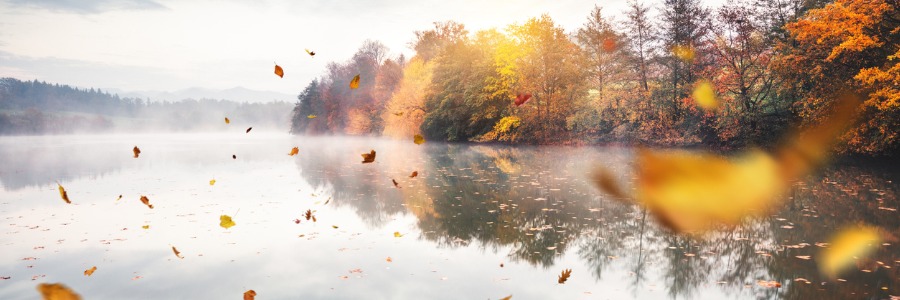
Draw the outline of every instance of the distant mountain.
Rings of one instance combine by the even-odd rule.
[[[261,91],[238,87],[222,90],[211,89],[196,87],[171,92],[159,91],[142,91],[130,92],[114,89],[104,90],[110,93],[118,94],[121,97],[133,97],[145,99],[149,99],[152,101],[177,101],[187,99],[205,99],[230,100],[239,102],[256,103],[263,103],[277,101],[283,101],[291,103],[296,102],[296,95],[292,95],[269,91]]]

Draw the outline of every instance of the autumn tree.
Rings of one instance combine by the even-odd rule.
[[[709,11],[700,6],[700,0],[665,0],[661,14],[662,20],[659,33],[664,48],[669,51],[669,55],[664,57],[663,63],[668,69],[669,74],[665,93],[670,102],[673,121],[677,121],[682,117],[683,109],[682,100],[689,95],[691,87],[698,78],[698,73],[703,67],[706,57],[706,44],[708,31]]]

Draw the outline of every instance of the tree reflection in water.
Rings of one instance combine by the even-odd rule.
[[[586,176],[592,165],[599,163],[619,174],[622,182],[630,182],[630,150],[614,148],[525,147],[443,144],[408,145],[373,139],[368,144],[323,142],[321,147],[306,149],[297,163],[301,175],[320,193],[328,193],[334,205],[352,208],[369,226],[381,227],[397,216],[406,213],[415,215],[422,239],[433,242],[438,248],[475,247],[494,252],[508,251],[508,259],[547,269],[555,266],[556,260],[571,251],[591,270],[595,279],[625,282],[636,296],[643,289],[662,286],[672,298],[688,298],[705,289],[718,288],[732,295],[765,299],[796,298],[838,299],[861,298],[886,298],[892,290],[897,295],[899,249],[893,243],[880,247],[870,260],[860,261],[860,268],[871,272],[853,271],[842,278],[847,282],[827,280],[818,273],[814,257],[822,250],[815,244],[826,242],[835,229],[843,225],[864,222],[882,227],[887,232],[900,232],[897,209],[895,174],[880,169],[835,166],[794,185],[784,208],[773,215],[750,220],[741,225],[708,233],[701,237],[673,235],[656,225],[646,211],[637,206],[608,199],[592,187]],[[366,152],[371,148],[379,152],[376,163],[365,165],[347,151]],[[605,278],[604,271],[612,269],[628,270],[628,278]],[[782,288],[767,288],[756,285],[757,280],[773,280],[783,284]],[[418,178],[407,178],[412,171],[419,171]],[[798,255],[812,255],[812,260],[798,259]],[[390,179],[396,179],[402,188],[395,188]],[[810,280],[807,284],[797,278]]]

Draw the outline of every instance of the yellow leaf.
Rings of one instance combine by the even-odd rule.
[[[662,224],[677,232],[691,232],[707,229],[716,224],[736,225],[743,217],[756,213],[763,213],[774,204],[785,187],[785,181],[780,177],[778,165],[772,157],[762,151],[755,151],[734,159],[728,159],[710,154],[700,154],[683,151],[666,153],[654,153],[648,150],[642,150],[637,153],[637,200],[648,208]]]
[[[402,116],[404,112],[397,112],[392,114],[396,115],[394,116]]]
[[[558,283],[560,284],[564,284],[570,276],[572,271],[571,269],[564,269],[561,274],[561,275],[558,276]]]
[[[120,194],[116,200],[116,201],[120,200],[123,196]]]
[[[414,143],[418,145],[425,143],[425,141],[424,137],[418,134],[417,133],[414,137]]]
[[[140,198],[140,200],[143,204],[147,205],[150,209],[153,209],[155,207],[151,204],[150,203],[149,198],[146,196],[142,195]]]
[[[403,236],[404,235],[399,232],[394,232],[394,237],[397,237],[398,238]]]
[[[510,300],[512,299],[512,295],[509,295],[509,296],[502,298],[498,299],[501,300]]]
[[[693,61],[695,54],[694,50],[691,46],[687,45],[675,45],[672,50],[673,55],[682,61],[689,62]]]
[[[389,263],[393,261],[391,257],[387,257],[386,260],[386,262],[390,262]]]
[[[220,226],[226,229],[228,229],[231,227],[236,225],[236,224],[229,215],[221,215],[220,218]]]
[[[71,202],[63,186],[61,186],[57,181],[58,187],[58,189],[61,197],[67,204],[71,204]]]
[[[719,106],[719,102],[716,98],[715,92],[713,86],[708,80],[702,80],[697,82],[694,88],[692,95],[694,100],[699,106],[705,110],[710,111],[716,110]]]
[[[275,67],[274,73],[281,78],[283,78],[284,74],[283,68],[276,64]]]
[[[143,225],[142,228],[145,229],[149,229],[150,227],[150,225]]]
[[[363,159],[362,163],[370,163],[374,162],[376,155],[376,154],[375,150],[371,150],[371,152],[369,153],[363,153],[362,155]]]
[[[336,229],[340,228],[336,225],[333,225],[331,226],[335,229]]]
[[[230,124],[230,121],[228,117],[225,117],[224,119],[226,124]]]
[[[297,155],[299,152],[299,148],[297,147],[293,147],[288,155],[291,156]]]
[[[819,267],[822,273],[831,278],[837,278],[838,275],[853,265],[856,259],[863,257],[875,250],[877,245],[881,244],[881,236],[875,228],[869,227],[853,227],[843,229],[833,236],[830,242],[830,246],[823,250],[819,260]]]
[[[141,150],[136,146],[134,146],[133,150],[134,158],[138,158],[141,152]]]
[[[315,52],[308,49],[305,49],[306,53],[312,57],[313,57],[317,54]]]
[[[79,300],[81,299],[80,295],[79,295],[64,285],[60,283],[46,284],[48,283],[42,283],[37,286],[37,289],[41,294],[44,300]]]
[[[217,182],[215,181],[217,180],[213,179],[209,181],[209,185],[212,186]]]
[[[247,290],[243,295],[243,299],[246,300],[254,300],[257,293],[253,290]]]
[[[176,256],[177,257],[181,259],[185,258],[182,256],[181,255],[179,251],[173,246],[172,245],[172,250]]]
[[[309,119],[315,119],[317,116],[313,114],[311,114],[306,117]]]
[[[360,76],[358,73],[351,81],[349,85],[350,89],[357,89],[359,86],[360,80]]]
[[[96,265],[95,267],[94,265],[93,267],[84,271],[84,275],[87,276],[91,276],[97,269]]]

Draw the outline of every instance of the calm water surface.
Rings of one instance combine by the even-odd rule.
[[[607,199],[588,183],[585,175],[595,163],[618,171],[625,182],[631,180],[629,148],[514,147],[429,143],[419,146],[409,141],[357,138],[318,138],[243,132],[238,134],[0,137],[0,281],[0,299],[37,299],[36,284],[61,281],[87,299],[239,299],[248,288],[258,292],[257,299],[498,299],[512,294],[513,299],[884,299],[900,293],[900,250],[896,238],[879,247],[871,259],[863,259],[837,282],[819,276],[815,263],[824,243],[836,227],[862,222],[879,226],[899,236],[896,165],[837,164],[793,186],[785,206],[776,213],[698,238],[667,234],[641,208]],[[226,230],[218,225],[220,214],[232,215],[237,225]],[[376,163],[362,165],[360,153],[377,150]],[[56,181],[65,187],[73,204],[65,204],[59,197]],[[556,278],[563,269],[573,269],[570,279],[560,286]],[[781,288],[762,287],[758,280],[781,282]],[[301,217],[307,209],[315,211],[316,223]],[[141,195],[148,196],[155,209],[150,209],[139,201]],[[139,159],[131,158],[134,144],[143,150]],[[286,155],[294,145],[301,149],[298,156]],[[82,275],[91,266],[98,266],[92,277]],[[185,258],[179,259],[171,252],[174,245]]]

